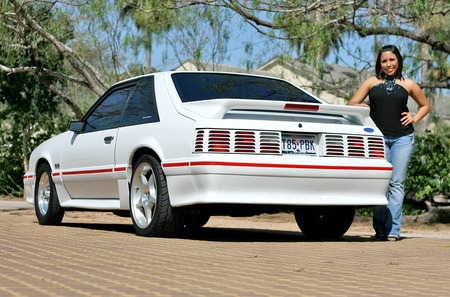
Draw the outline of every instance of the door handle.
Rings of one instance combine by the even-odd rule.
[[[104,142],[107,144],[110,144],[114,138],[113,136],[108,136],[104,138]]]

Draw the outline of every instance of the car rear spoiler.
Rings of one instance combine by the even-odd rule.
[[[259,112],[296,113],[324,114],[334,116],[342,116],[349,119],[353,122],[363,125],[367,125],[368,121],[372,123],[370,119],[370,109],[365,107],[359,107],[343,105],[338,105],[314,103],[286,102],[251,100],[228,99],[216,99],[212,100],[192,102],[182,104],[184,108],[209,119],[222,119],[228,112],[246,110],[248,111]]]

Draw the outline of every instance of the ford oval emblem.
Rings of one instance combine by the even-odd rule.
[[[370,132],[374,132],[374,129],[370,128],[364,128],[364,131],[372,133]]]

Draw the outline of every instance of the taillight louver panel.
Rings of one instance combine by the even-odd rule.
[[[337,135],[325,135],[325,147],[326,147],[325,151],[325,155],[330,156],[344,156],[345,150],[345,148],[343,136]]]
[[[382,137],[368,137],[364,136],[344,135],[324,135],[325,139],[325,143],[324,156],[337,156],[358,157],[381,158],[385,158],[384,141]]]
[[[383,158],[385,155],[385,147],[383,138],[368,137],[368,149],[369,157],[379,158]]]
[[[234,130],[202,129],[197,131],[194,146],[194,152],[219,152],[265,154],[281,154],[281,133],[275,132],[256,131]]]
[[[348,136],[347,139],[348,152],[348,156],[355,157],[364,157],[365,155],[365,149],[364,138],[359,136]]]
[[[212,129],[197,129],[194,147],[194,152],[210,152],[233,153],[264,154],[281,154],[281,132],[265,131],[230,130]],[[385,158],[385,152],[384,141],[383,137],[354,135],[324,134],[321,142],[324,146],[321,155],[331,157],[348,157],[371,158]]]
[[[277,154],[281,153],[281,134],[276,132],[260,132],[260,142],[259,140],[260,148],[260,153]]]
[[[251,131],[235,131],[234,150],[234,152],[245,153],[255,153],[256,151],[256,141],[255,132]]]
[[[204,130],[197,130],[197,132],[194,149],[195,152],[203,152],[204,134],[205,134]]]
[[[210,130],[209,133],[208,142],[208,146],[207,150],[211,152],[230,152],[230,146],[231,142],[230,135],[230,131],[220,130]]]

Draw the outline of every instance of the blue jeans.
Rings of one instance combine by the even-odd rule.
[[[414,133],[408,135],[399,137],[389,136],[384,136],[386,151],[386,157],[388,162],[392,164],[393,168],[393,172],[386,195],[388,202],[388,206],[374,206],[373,224],[377,237],[390,237],[399,238],[402,220],[402,208],[405,191],[404,192],[404,187],[408,165],[411,157],[414,145]]]

